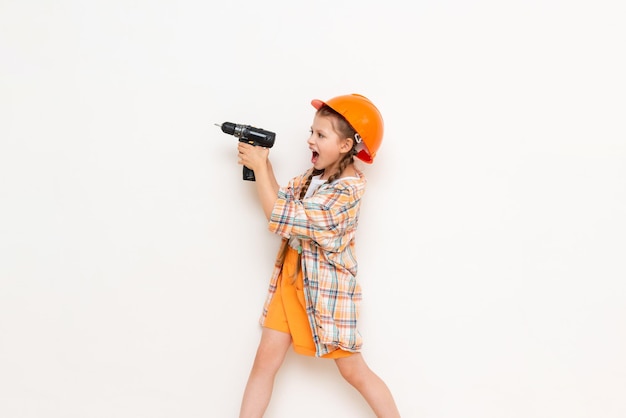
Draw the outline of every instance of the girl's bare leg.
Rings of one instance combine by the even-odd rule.
[[[271,398],[275,377],[285,357],[287,351],[291,343],[291,337],[289,334],[267,328],[263,328],[261,339],[257,351],[253,366],[245,389],[240,412],[240,418],[262,418]]]
[[[379,418],[398,418],[400,415],[392,395],[390,391],[382,379],[375,374],[367,365],[363,357],[359,352],[353,355],[335,360],[341,374],[345,380],[358,390]]]

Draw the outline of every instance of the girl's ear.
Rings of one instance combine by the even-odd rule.
[[[340,152],[345,153],[349,152],[352,148],[354,139],[349,137],[346,137],[341,143],[340,148]]]

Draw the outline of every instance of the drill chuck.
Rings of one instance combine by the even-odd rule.
[[[224,122],[224,123],[220,125],[217,124],[215,125],[220,126],[222,131],[227,134],[233,135],[237,137],[241,137],[241,132],[243,125],[238,125],[234,123],[228,122]]]

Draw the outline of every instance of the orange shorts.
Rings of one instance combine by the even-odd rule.
[[[297,267],[300,260],[295,249],[288,247],[281,274],[278,278],[276,291],[269,306],[263,326],[275,330],[291,334],[294,351],[299,354],[310,356],[315,356],[316,351],[308,319],[303,289],[303,282],[302,269]],[[331,359],[346,357],[354,353],[340,349],[338,349],[322,356]],[[298,271],[295,281],[292,279]]]

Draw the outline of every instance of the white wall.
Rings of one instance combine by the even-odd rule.
[[[310,166],[305,140],[314,113],[308,101],[357,91],[373,99],[385,116],[386,136],[375,165],[362,166],[370,181],[362,210],[359,234],[360,278],[365,296],[361,326],[368,363],[389,384],[405,417],[458,418],[621,418],[626,416],[626,156],[625,5],[618,1],[321,1],[304,3],[289,1],[3,1],[0,11],[0,416],[8,418],[80,418],[235,417],[260,333],[257,322],[279,239],[267,231],[252,185],[243,181],[236,160],[236,140],[212,125],[224,121],[251,124],[278,132],[271,155],[281,184]],[[365,403],[337,374],[334,363],[289,355],[278,377],[268,417],[371,417]]]

